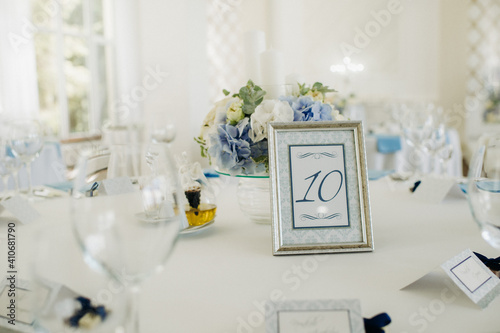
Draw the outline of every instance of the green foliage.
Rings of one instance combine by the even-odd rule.
[[[316,82],[310,87],[305,84],[298,84],[299,88],[299,95],[303,96],[304,95],[305,95],[310,91],[323,93],[324,94],[328,92],[336,92],[336,90],[332,89],[331,90],[328,86],[324,86],[321,82]]]
[[[222,90],[224,91],[222,91],[225,96],[227,96],[231,93],[227,90],[225,89]]]
[[[200,146],[200,152],[201,156],[205,158],[209,157],[208,152],[208,150],[206,144],[206,140],[200,136],[194,138],[195,142],[197,142]]]
[[[242,87],[239,91],[239,96],[243,101],[242,111],[248,116],[254,113],[255,109],[263,100],[263,98],[266,93],[262,88],[256,85],[250,80],[249,80],[246,86]]]

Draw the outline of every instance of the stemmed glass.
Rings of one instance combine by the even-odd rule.
[[[16,193],[18,190],[18,172],[21,166],[21,163],[19,159],[12,155],[11,149],[7,144],[5,140],[0,139],[0,180],[3,186],[4,198],[6,198],[8,193],[8,180],[11,175],[13,176],[15,188],[14,188]]]
[[[491,134],[486,134],[480,137],[477,149],[471,161],[468,177],[468,199],[470,208],[473,216],[480,228],[482,236],[489,244],[500,250],[500,133],[493,133]]]
[[[184,209],[185,197],[181,191],[176,170],[167,144],[152,144],[141,144],[114,145],[109,147],[110,156],[107,175],[107,179],[102,181],[97,191],[91,191],[97,187],[88,180],[87,162],[90,154],[83,157],[78,165],[73,191],[72,218],[76,237],[86,257],[91,264],[128,287],[130,299],[128,332],[139,332],[138,310],[140,287],[144,280],[164,264],[170,253],[180,230],[188,226]]]
[[[32,196],[31,164],[39,155],[44,145],[42,126],[39,121],[32,119],[26,119],[24,120],[19,120],[11,122],[10,139],[10,146],[14,155],[19,158],[26,167],[28,182],[28,196]]]
[[[429,152],[427,144],[432,137],[435,118],[436,109],[433,104],[419,104],[411,105],[411,106],[404,105],[402,115],[400,116],[401,126],[404,138],[409,145],[415,148],[415,153],[426,154]],[[424,171],[424,167],[421,159],[419,159],[419,163],[415,166],[417,170]],[[418,159],[411,158],[411,162]]]

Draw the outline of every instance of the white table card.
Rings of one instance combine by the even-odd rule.
[[[364,333],[365,331],[363,319],[361,315],[361,308],[359,300],[300,300],[292,301],[270,302],[266,303],[266,333],[285,333],[292,332],[301,333],[324,332],[353,333]]]
[[[131,180],[127,177],[118,177],[116,178],[106,179],[102,181],[98,189],[100,194],[111,195],[116,195],[121,194],[130,193],[135,191]]]
[[[469,248],[461,253],[442,264],[441,267],[456,285],[475,303],[482,308],[486,308],[491,301],[500,294],[500,280],[488,267],[484,265]]]
[[[4,208],[5,209],[8,210],[11,214],[23,224],[27,224],[31,223],[40,217],[40,215],[36,209],[32,207],[30,203],[26,200],[18,196],[14,196],[1,202],[0,205],[0,214]]]
[[[442,178],[427,176],[422,179],[420,183],[414,192],[414,197],[419,200],[424,202],[437,204],[443,201],[446,197],[455,198],[466,198],[460,187],[457,183],[456,179],[452,178]]]

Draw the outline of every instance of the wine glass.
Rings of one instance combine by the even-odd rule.
[[[123,332],[123,324],[127,311],[126,300],[127,296],[122,285],[103,274],[91,269],[85,262],[76,239],[72,235],[72,225],[62,218],[60,208],[58,213],[46,217],[36,225],[31,225],[23,234],[30,243],[23,255],[28,256],[22,263],[30,262],[29,268],[23,269],[22,273],[27,273],[30,293],[18,300],[18,305],[30,310],[34,320],[35,332],[71,333],[118,333]],[[63,214],[70,213],[68,208]]]
[[[429,140],[431,140],[435,121],[435,115],[436,109],[433,104],[427,104],[418,103],[409,106],[404,104],[403,108],[403,112],[401,116],[401,126],[404,137],[409,146],[414,147],[414,154],[423,154],[424,156],[429,152],[428,145]],[[415,166],[417,170],[419,169],[423,174],[424,170],[423,159],[416,159],[418,163]]]
[[[8,197],[8,181],[11,175],[13,176],[14,182],[15,187],[14,188],[16,193],[18,190],[18,172],[21,166],[21,161],[13,155],[11,149],[5,140],[0,139],[0,181],[3,186],[4,199]]]
[[[480,137],[477,148],[471,161],[468,177],[468,199],[470,208],[473,216],[480,228],[482,236],[489,244],[500,250],[500,133],[493,133],[491,134],[486,134]]]
[[[85,256],[92,265],[128,287],[130,302],[128,332],[139,332],[138,305],[141,285],[146,278],[162,267],[168,257],[180,231],[188,226],[184,209],[184,201],[175,167],[167,144],[133,144],[109,146],[109,160],[107,178],[101,182],[97,191],[89,192],[97,187],[89,179],[86,164],[90,155],[83,156],[78,165],[73,192],[72,219],[76,236]]]
[[[42,127],[39,121],[34,119],[24,119],[11,122],[10,136],[10,140],[9,144],[14,155],[19,158],[26,167],[28,182],[28,195],[30,198],[33,194],[32,192],[31,169],[31,163],[39,156],[44,144]]]

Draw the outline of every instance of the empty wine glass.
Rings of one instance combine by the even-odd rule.
[[[436,109],[433,104],[424,104],[418,103],[410,106],[406,105],[403,106],[403,111],[401,117],[401,126],[404,137],[409,146],[414,147],[414,154],[426,155],[429,152],[428,143],[432,137],[435,120],[435,115]],[[416,169],[423,173],[425,172],[422,158],[417,159],[411,158],[417,161]]]
[[[130,294],[129,332],[139,332],[138,308],[141,283],[164,264],[171,251],[180,230],[188,226],[184,209],[184,202],[178,179],[178,175],[167,144],[152,144],[141,144],[113,145],[109,147],[109,160],[107,178],[101,182],[96,193],[89,194],[90,188],[95,189],[87,174],[87,163],[89,155],[83,156],[77,168],[77,175],[74,183],[72,217],[76,237],[85,255],[91,264],[128,287]]]
[[[28,196],[32,196],[31,163],[39,156],[44,144],[42,127],[39,121],[32,119],[26,119],[22,120],[16,120],[11,123],[10,136],[10,140],[9,144],[14,155],[19,158],[26,167],[28,182]]]
[[[13,155],[11,149],[7,144],[5,140],[0,140],[0,180],[3,186],[4,196],[5,198],[8,197],[8,181],[11,176],[13,176],[14,182],[14,189],[17,194],[18,188],[18,172],[21,166],[21,161]]]
[[[474,218],[481,230],[482,237],[491,245],[496,248],[500,249],[500,133],[494,133],[492,134],[486,134],[480,137],[477,149],[471,161],[468,177],[468,200],[471,211]]]

